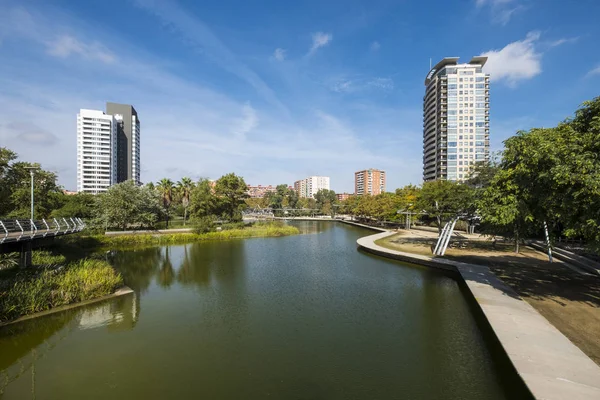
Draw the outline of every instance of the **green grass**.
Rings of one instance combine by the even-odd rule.
[[[111,265],[102,260],[90,259],[83,259],[59,268],[34,268],[19,270],[9,282],[3,282],[4,290],[0,290],[0,322],[11,321],[21,316],[51,309],[60,306],[92,299],[113,293],[119,287],[123,285],[123,280],[121,275],[113,269]]]
[[[102,235],[83,236],[77,235],[61,238],[64,244],[81,249],[106,248],[120,248],[129,246],[148,245],[179,244],[209,240],[225,240],[242,238],[263,237],[278,237],[299,234],[299,230],[295,227],[283,224],[256,224],[256,225],[240,229],[241,228],[203,233],[175,233],[171,234],[167,233],[159,234],[130,234],[110,236]]]

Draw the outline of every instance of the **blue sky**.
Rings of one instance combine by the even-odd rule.
[[[142,182],[168,177],[176,180],[183,176],[216,178],[230,171],[243,176],[250,185],[289,183],[310,175],[329,175],[334,191],[353,191],[353,171],[373,167],[387,170],[389,191],[409,183],[421,184],[423,83],[431,58],[434,64],[443,57],[458,56],[465,62],[475,55],[486,54],[490,58],[484,70],[491,74],[491,150],[500,150],[503,141],[519,129],[553,125],[571,114],[582,101],[600,95],[600,3],[595,0],[448,0],[443,2],[399,1],[222,1],[212,2],[153,0],[27,1],[0,0],[0,145],[16,150],[24,160],[39,162],[59,174],[60,183],[70,190],[76,187],[76,114],[80,108],[104,109],[106,101],[134,104],[142,122]]]

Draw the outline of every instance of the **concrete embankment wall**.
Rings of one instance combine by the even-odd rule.
[[[564,335],[485,266],[464,263],[391,250],[377,245],[375,241],[393,234],[395,232],[383,232],[358,239],[357,244],[360,249],[383,257],[445,270],[454,270],[458,272],[474,301],[474,307],[478,307],[513,367],[535,399],[558,400],[600,400],[600,368]]]

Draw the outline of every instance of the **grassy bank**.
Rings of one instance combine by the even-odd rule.
[[[116,248],[141,245],[151,245],[182,244],[200,241],[213,240],[225,240],[243,238],[266,237],[278,237],[299,234],[299,230],[295,227],[283,224],[263,224],[246,227],[205,233],[195,233],[129,234],[115,236],[97,235],[86,236],[80,235],[75,235],[63,238],[64,244],[88,249],[93,248]]]
[[[35,267],[26,269],[14,269],[3,271],[0,283],[0,322],[10,321],[21,316],[47,310],[60,306],[92,299],[113,293],[117,288],[123,285],[123,278],[106,261],[94,259],[84,259],[59,266],[66,259],[61,255],[56,255],[46,252],[33,252],[33,262],[44,262]]]

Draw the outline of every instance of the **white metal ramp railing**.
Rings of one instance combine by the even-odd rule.
[[[29,241],[44,238],[70,234],[82,231],[86,226],[83,220],[77,217],[55,218],[51,220],[42,219],[38,220],[26,219],[20,220],[16,219],[12,220],[0,220],[0,244],[6,244],[10,242],[14,242]]]
[[[455,225],[459,218],[457,217],[447,222],[441,232],[439,236],[433,253],[436,255],[442,256],[444,255],[448,245],[454,229]]]

